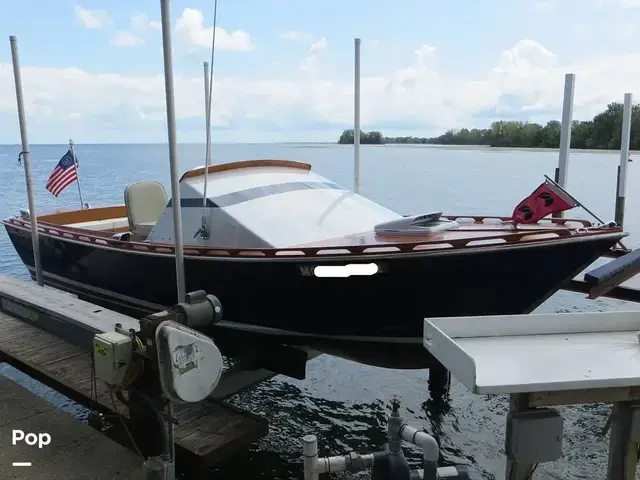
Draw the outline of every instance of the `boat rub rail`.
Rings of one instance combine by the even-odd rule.
[[[495,234],[477,237],[442,240],[421,240],[414,242],[400,242],[383,246],[365,245],[333,245],[329,247],[304,247],[260,249],[242,249],[198,247],[184,247],[184,254],[189,256],[210,257],[262,257],[307,256],[362,254],[370,255],[429,250],[433,250],[495,247],[504,244],[512,245],[521,242],[539,240],[541,235],[551,235],[559,239],[577,235],[584,236],[600,235],[607,230],[615,232],[621,229],[600,228],[588,230],[593,227],[590,221],[575,219],[554,218],[545,221],[551,224],[549,229],[506,230],[501,236]],[[175,250],[174,246],[167,244],[152,244],[136,241],[124,241],[94,234],[87,234],[85,230],[43,222],[39,220],[38,229],[40,233],[54,237],[63,237],[79,242],[97,244],[119,249],[164,254],[174,254]],[[448,219],[457,221],[463,224],[484,224],[489,225],[509,221],[510,217],[484,216],[442,216]],[[25,230],[30,230],[30,222],[13,216],[2,223]],[[558,228],[569,223],[578,223],[582,225],[580,229]],[[55,215],[48,215],[49,219]]]

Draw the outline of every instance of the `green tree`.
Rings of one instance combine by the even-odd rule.
[[[552,119],[543,126],[536,123],[513,121],[495,121],[486,129],[472,129],[448,130],[438,137],[384,137],[379,131],[361,132],[361,144],[381,144],[386,143],[409,144],[470,145],[487,145],[497,147],[529,147],[558,148],[560,142],[561,122]],[[575,120],[572,124],[571,147],[582,149],[620,149],[623,105],[615,102],[608,105],[604,111],[596,115],[592,120],[584,121]],[[631,149],[640,151],[640,105],[634,105],[632,109],[631,130]],[[342,144],[354,144],[354,130],[343,131],[338,142]]]
[[[385,140],[381,132],[377,131],[366,132],[360,131],[360,144],[383,144]],[[339,144],[354,144],[355,140],[355,135],[353,129],[348,129],[343,131],[338,141]]]

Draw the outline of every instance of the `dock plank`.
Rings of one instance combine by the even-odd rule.
[[[51,480],[78,480],[90,478],[94,480],[120,480],[141,478],[142,459],[132,452],[66,413],[59,410],[52,404],[38,397],[33,393],[4,376],[0,376],[0,475],[1,479],[26,480],[41,478]],[[52,436],[50,444],[40,449],[28,446],[23,441],[14,446],[12,442],[12,429],[18,429],[28,432],[48,433]],[[14,467],[12,462],[32,462],[31,467]]]
[[[0,357],[5,357],[7,362],[82,405],[94,407],[108,413],[118,413],[127,418],[127,408],[116,399],[115,412],[109,391],[102,382],[97,382],[97,403],[91,400],[91,354],[81,347],[72,344],[30,323],[0,311]],[[187,458],[199,467],[209,466],[224,459],[236,451],[247,448],[268,432],[268,424],[266,420],[248,412],[241,411],[221,401],[209,399],[198,404],[177,405],[175,409],[178,425],[175,436],[177,451],[182,458]],[[3,332],[10,332],[6,337]]]

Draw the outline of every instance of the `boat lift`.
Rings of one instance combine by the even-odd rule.
[[[607,427],[611,431],[608,457],[607,480],[634,480],[638,455],[637,445],[640,439],[640,311],[610,312],[433,318],[426,318],[424,324],[424,346],[433,355],[471,392],[479,395],[510,394],[510,409],[506,423],[505,450],[507,458],[505,478],[509,480],[531,479],[537,464],[558,460],[562,455],[563,417],[553,406],[573,404],[612,403],[613,409]]]
[[[140,330],[123,328],[122,324],[116,324],[114,330],[96,334],[93,338],[92,359],[96,378],[104,382],[121,402],[128,405],[132,416],[151,411],[161,425],[162,450],[156,447],[154,451],[163,451],[161,455],[150,456],[145,463],[146,478],[159,478],[170,480],[175,479],[175,448],[173,436],[174,419],[172,412],[172,403],[196,403],[204,400],[213,393],[221,379],[224,365],[222,355],[213,340],[194,329],[210,326],[221,319],[222,307],[217,297],[198,291],[186,295],[186,302],[177,305],[172,309],[147,316],[140,321]],[[123,392],[128,392],[128,399],[124,397]]]

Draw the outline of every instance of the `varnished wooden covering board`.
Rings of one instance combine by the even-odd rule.
[[[116,206],[98,207],[94,208],[78,210],[60,211],[39,216],[37,221],[61,225],[116,218],[126,217],[127,213],[126,206],[121,205]]]
[[[71,344],[35,326],[0,311],[0,358],[75,401],[86,406],[90,405],[91,379],[91,365],[90,354],[81,348]],[[236,451],[248,448],[251,444],[266,434],[268,430],[267,421],[247,412],[243,412],[231,406],[215,400],[208,400],[198,404],[180,405],[175,408],[178,424],[175,432],[176,444],[183,454],[198,456],[197,462],[202,465],[218,462]],[[102,382],[97,381],[98,404],[101,410],[113,412],[111,396]],[[126,408],[116,400],[117,410],[126,416]]]

